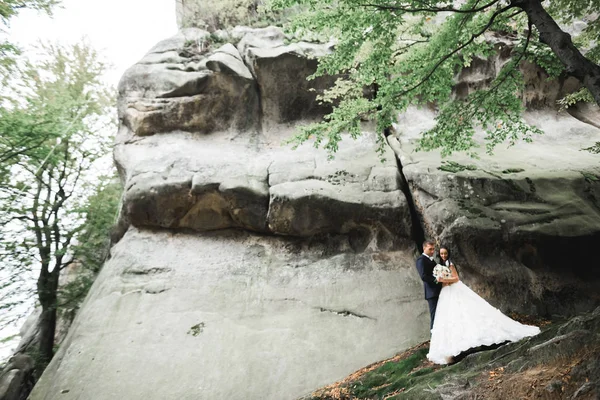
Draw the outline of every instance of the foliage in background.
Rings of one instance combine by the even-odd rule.
[[[353,138],[361,134],[361,121],[376,120],[378,132],[382,132],[394,123],[397,114],[412,105],[433,105],[438,109],[437,125],[424,133],[419,145],[422,150],[440,149],[444,156],[456,151],[470,151],[477,146],[474,137],[476,127],[481,127],[486,131],[487,151],[491,153],[496,145],[507,142],[513,144],[520,140],[529,141],[540,131],[524,122],[521,116],[523,109],[521,96],[524,86],[519,66],[523,60],[537,62],[552,78],[568,73],[578,76],[587,74],[586,89],[566,100],[565,106],[579,99],[600,99],[600,47],[598,42],[600,23],[588,17],[600,8],[600,1],[553,0],[545,11],[539,0],[468,0],[459,5],[452,1],[412,0],[399,2],[394,0],[271,0],[271,9],[276,10],[298,7],[305,11],[293,17],[286,30],[295,36],[316,35],[336,40],[335,52],[321,59],[316,75],[340,75],[337,85],[320,99],[334,104],[334,109],[323,122],[304,127],[295,139],[298,144],[313,138],[316,146],[322,145],[331,153],[336,152],[342,133],[348,132]],[[493,32],[513,38],[512,58],[504,65],[490,84],[459,99],[453,93],[456,74],[470,65],[474,58],[489,58],[496,50],[489,36]],[[570,48],[567,38],[551,17],[567,24],[578,19],[589,19],[587,26],[576,40],[574,49],[586,49],[585,58],[577,51],[571,51],[572,57],[562,54],[560,48]],[[367,87],[375,87],[375,95],[366,99],[362,90]],[[594,86],[594,75],[598,78]]]
[[[1,296],[9,301],[1,306],[6,309],[15,308],[24,296],[18,283],[27,274],[37,275],[37,295],[42,311],[38,324],[40,329],[39,342],[39,356],[46,361],[52,359],[56,321],[58,284],[61,270],[76,262],[73,246],[86,231],[87,199],[93,192],[99,173],[94,168],[96,161],[107,154],[112,141],[113,121],[111,117],[114,94],[100,79],[107,68],[94,50],[84,42],[73,46],[41,45],[35,60],[19,60],[10,82],[10,88],[2,93],[0,108],[0,224],[0,252],[5,273],[10,271]]]
[[[265,0],[224,0],[212,2],[207,2],[200,0],[185,0],[184,2],[178,1],[183,12],[181,20],[181,24],[183,28],[194,27],[205,29],[211,32],[222,29],[229,29],[239,25],[255,27],[265,27],[271,25],[281,23],[282,15],[288,13],[274,12],[264,12],[263,7]]]

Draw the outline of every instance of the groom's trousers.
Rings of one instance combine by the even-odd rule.
[[[433,327],[435,316],[438,301],[438,297],[434,297],[434,298],[427,299],[428,305],[429,305],[430,315],[430,329],[434,328]]]

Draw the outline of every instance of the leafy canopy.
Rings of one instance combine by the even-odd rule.
[[[437,125],[423,134],[418,148],[423,150],[440,149],[444,156],[456,151],[470,151],[477,146],[474,140],[475,126],[485,129],[488,153],[501,142],[513,144],[520,140],[530,141],[539,130],[525,123],[521,117],[523,81],[519,66],[522,61],[529,60],[543,67],[552,79],[564,73],[563,66],[548,46],[540,42],[538,33],[523,10],[507,0],[467,0],[463,2],[423,0],[271,0],[270,9],[280,10],[296,6],[301,10],[285,28],[297,37],[316,36],[323,40],[335,39],[335,52],[322,58],[315,76],[327,74],[339,76],[337,84],[320,99],[333,103],[335,109],[321,122],[304,127],[295,139],[298,144],[314,137],[316,146],[323,145],[331,154],[337,150],[342,133],[348,132],[353,138],[361,134],[361,120],[376,120],[379,133],[391,126],[397,114],[411,105],[434,105],[438,110]],[[513,40],[512,56],[489,85],[462,97],[454,95],[455,76],[476,58],[488,58],[497,51],[492,37],[498,33]],[[567,24],[586,17],[600,8],[600,0],[553,0],[548,8],[553,17]],[[596,20],[588,23],[575,44],[587,50],[586,56],[597,64],[600,58],[600,47],[597,42],[600,32],[600,25]],[[563,105],[568,106],[577,101],[592,99],[585,88],[563,100]],[[363,88],[374,88],[374,95],[365,97]]]

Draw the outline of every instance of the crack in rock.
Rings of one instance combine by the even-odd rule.
[[[377,321],[377,319],[369,316],[360,314],[347,310],[337,310],[329,309],[322,307],[318,308],[320,312],[328,312],[332,313],[346,317],[351,316],[363,319],[368,319],[372,320]]]
[[[150,275],[157,274],[166,273],[171,271],[171,268],[167,268],[155,267],[146,269],[133,267],[127,269],[122,273],[125,275]]]

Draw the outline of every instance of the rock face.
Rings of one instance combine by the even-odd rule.
[[[120,227],[126,227],[61,347],[31,395],[31,399],[78,399],[141,398],[216,399],[225,398],[270,399],[295,398],[357,369],[427,339],[428,320],[421,282],[414,268],[415,246],[426,235],[450,246],[464,281],[500,308],[541,314],[572,313],[598,304],[598,275],[587,255],[600,236],[598,155],[579,150],[600,140],[600,130],[575,118],[545,110],[527,115],[547,133],[532,145],[524,145],[475,161],[454,157],[442,172],[440,155],[413,152],[416,134],[432,123],[434,116],[424,110],[412,110],[399,118],[398,134],[389,136],[382,162],[376,152],[376,133],[367,128],[359,140],[344,139],[334,161],[308,143],[293,151],[285,142],[299,125],[322,117],[328,110],[316,101],[317,94],[333,83],[333,77],[307,82],[305,78],[316,70],[315,58],[332,50],[328,44],[287,43],[279,28],[240,28],[212,33],[192,27],[155,46],[141,61],[126,72],[119,86],[119,126],[114,155],[125,188]],[[475,70],[460,76],[464,93],[480,83],[473,77],[496,70],[474,63]],[[564,90],[532,85],[528,105],[546,104],[538,99]],[[589,112],[581,111],[578,119],[595,121]]]
[[[142,60],[127,71],[119,84],[119,112],[124,124],[139,136],[172,131],[178,129],[204,133],[230,129],[243,130],[257,128],[259,100],[256,86],[252,76],[236,49],[230,44],[216,48],[210,41],[209,33],[200,29],[190,28],[180,32],[175,36],[156,45]]]
[[[285,123],[292,121],[309,120],[323,115],[327,111],[317,104],[315,88],[325,89],[324,81],[310,84],[297,76],[309,76],[316,68],[315,60],[307,58],[306,54],[319,55],[328,51],[328,46],[303,43],[283,46],[283,35],[278,28],[262,29],[239,29],[233,32],[241,38],[237,49],[229,44],[186,59],[179,57],[177,66],[162,61],[166,58],[174,60],[190,40],[202,40],[209,34],[197,29],[188,29],[156,46],[141,62],[127,71],[120,85],[121,98],[119,104],[123,122],[118,135],[115,159],[125,178],[125,215],[136,226],[190,229],[204,231],[234,227],[283,235],[310,236],[320,233],[348,233],[355,230],[360,235],[378,236],[387,242],[410,237],[411,222],[399,172],[392,152],[388,151],[385,163],[381,163],[375,151],[374,133],[344,146],[334,161],[329,161],[325,153],[306,146],[294,151],[280,144],[293,133]],[[204,92],[230,79],[232,70],[240,71],[234,79],[242,78],[252,83],[232,90],[222,87],[211,95]],[[142,104],[161,102],[164,107],[142,112]],[[184,109],[196,97],[199,112]],[[206,66],[193,69],[188,65],[193,58],[195,66]],[[208,84],[197,84],[198,76]],[[228,108],[228,114],[214,111]],[[245,107],[250,103],[257,107]]]
[[[483,155],[477,160],[457,155],[443,161],[438,154],[413,152],[418,133],[434,124],[434,114],[428,111],[411,109],[399,119],[398,135],[389,138],[398,155],[416,207],[420,214],[426,235],[450,247],[467,283],[485,297],[503,308],[538,314],[570,314],[589,309],[600,302],[598,288],[600,284],[596,263],[590,249],[600,242],[600,155],[581,150],[600,140],[600,131],[569,116],[547,111],[528,112],[525,118],[546,132],[531,143],[520,143],[509,149],[498,148],[493,156]]]
[[[387,148],[383,163],[376,152],[376,134],[367,130],[361,139],[345,141],[334,161],[308,143],[294,151],[285,143],[298,125],[320,117],[327,111],[314,98],[329,82],[307,82],[302,78],[314,72],[317,63],[310,56],[329,52],[329,46],[304,43],[284,45],[282,32],[276,28],[259,29],[239,28],[230,33],[235,45],[210,42],[208,32],[190,28],[159,44],[125,74],[120,84],[119,110],[121,119],[114,155],[125,186],[121,219],[130,227],[116,245],[60,349],[32,393],[31,399],[115,398],[149,398],[213,399],[226,398],[270,399],[295,398],[362,365],[390,355],[426,339],[429,321],[420,280],[415,270],[411,215],[394,152]],[[178,379],[166,378],[164,370],[176,371]]]
[[[221,398],[276,399],[292,398],[326,382],[333,376],[340,377],[359,366],[414,344],[417,338],[423,338],[427,322],[420,297],[422,286],[415,275],[411,256],[401,251],[353,253],[345,236],[334,237],[328,242],[257,235],[231,231],[199,234],[181,234],[132,229],[113,249],[113,257],[102,271],[65,343],[32,393],[32,399],[77,398],[110,399],[118,393],[121,398],[178,399]],[[344,360],[353,353],[351,363]],[[178,379],[167,378],[172,372]]]
[[[35,382],[34,371],[34,362],[31,357],[23,354],[17,354],[9,359],[8,363],[0,373],[0,399],[5,400],[20,400],[24,398],[21,394],[30,392]]]

